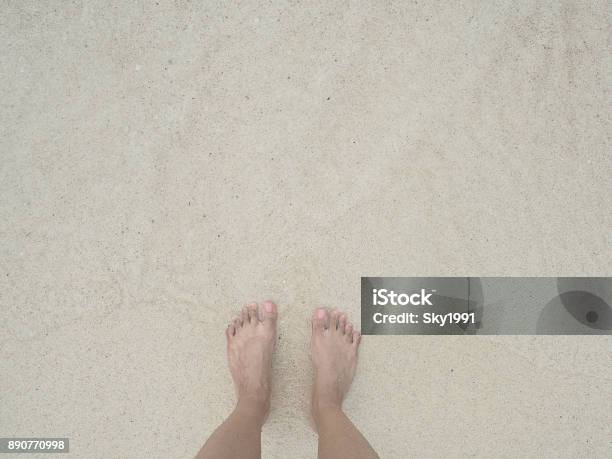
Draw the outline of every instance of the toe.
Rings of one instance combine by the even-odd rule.
[[[249,322],[253,324],[257,324],[258,318],[258,305],[256,302],[252,302],[247,305],[248,318]]]
[[[348,342],[352,342],[353,338],[353,326],[351,323],[347,323],[345,327],[345,338]]]
[[[247,306],[243,306],[241,313],[241,321],[243,325],[244,326],[248,324],[249,322],[249,316]]]
[[[338,322],[338,332],[344,336],[347,319],[347,318],[345,314],[341,314],[339,317]]]
[[[329,329],[333,331],[337,331],[338,325],[338,321],[340,314],[337,310],[333,310],[330,315],[330,318]]]
[[[232,323],[231,325],[230,323],[226,329],[226,335],[228,339],[231,339],[235,334],[236,330],[234,324]]]
[[[328,313],[327,309],[323,308],[317,308],[314,313],[312,319],[312,326],[314,332],[323,333],[327,327]]]
[[[361,340],[361,335],[359,331],[353,331],[352,335],[353,339],[353,344],[354,346],[358,346]]]
[[[242,319],[241,317],[238,317],[234,319],[233,323],[234,329],[235,327],[236,332],[241,328],[243,324]]]
[[[277,316],[277,306],[272,301],[268,300],[263,303],[262,317],[265,325],[273,326],[276,324]]]

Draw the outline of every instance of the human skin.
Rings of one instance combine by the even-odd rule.
[[[272,374],[272,356],[276,339],[278,307],[269,300],[260,305],[253,302],[243,308],[241,313],[226,328],[228,363],[236,391],[237,400],[236,407],[224,422],[216,429],[203,446],[195,458],[204,459],[216,458],[253,459],[261,457],[261,431],[269,412]],[[315,372],[312,394],[312,414],[316,430],[319,436],[318,457],[322,459],[371,458],[378,457],[367,441],[344,413],[342,409],[342,403],[349,389],[356,371],[358,348],[362,337],[348,321],[345,314],[319,307],[313,314],[312,321],[311,356]]]

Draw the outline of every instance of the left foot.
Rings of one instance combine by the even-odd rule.
[[[276,339],[277,306],[270,301],[266,301],[260,306],[256,303],[251,303],[243,308],[242,312],[227,328],[226,332],[229,367],[235,387],[238,400],[237,409],[241,409],[243,413],[255,416],[264,421],[268,413],[270,404],[272,355]]]

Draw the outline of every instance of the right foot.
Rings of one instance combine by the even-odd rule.
[[[237,407],[243,414],[256,416],[263,425],[270,406],[272,355],[276,339],[277,306],[270,301],[265,301],[260,309],[256,303],[251,303],[243,308],[242,313],[229,324],[226,331],[229,367],[235,387],[238,400]]]
[[[312,397],[312,414],[316,424],[320,414],[324,409],[341,409],[342,403],[350,387],[355,374],[357,362],[357,352],[361,337],[360,332],[353,330],[352,324],[348,323],[346,315],[337,311],[329,311],[324,308],[318,308],[313,314],[312,323],[311,356],[315,372],[315,378]]]

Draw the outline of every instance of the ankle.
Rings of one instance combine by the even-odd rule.
[[[327,380],[316,375],[315,378],[315,382],[313,387],[312,400],[313,410],[323,410],[327,411],[332,410],[341,410],[343,400],[343,396],[338,389],[337,384],[331,383]]]
[[[342,401],[336,397],[318,394],[316,390],[313,394],[311,408],[314,421],[317,425],[324,417],[331,415],[334,416],[342,412]]]
[[[317,402],[313,400],[312,409],[312,416],[317,432],[321,432],[321,427],[331,422],[337,422],[338,417],[343,415],[342,408],[340,404],[335,403]]]
[[[263,425],[269,411],[270,405],[269,400],[263,400],[244,396],[239,398],[234,411],[242,417],[248,418],[256,420]]]

